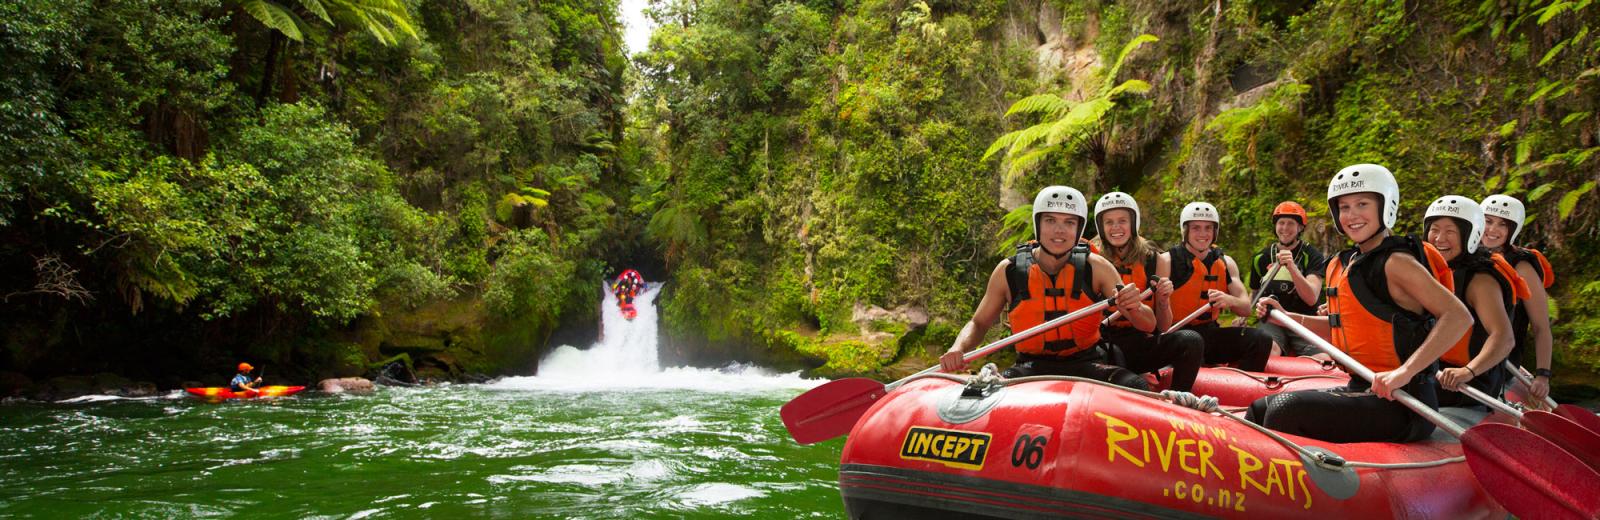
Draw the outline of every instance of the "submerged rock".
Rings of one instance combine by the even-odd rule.
[[[368,395],[374,393],[375,389],[373,382],[364,378],[356,377],[325,379],[318,383],[318,389],[323,392],[332,394],[343,393],[348,393],[358,395]]]

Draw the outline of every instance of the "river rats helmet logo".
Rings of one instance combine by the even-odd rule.
[[[1056,185],[1044,188],[1036,196],[1032,205],[1032,217],[1031,221],[1034,240],[1039,240],[1038,226],[1040,213],[1064,213],[1078,217],[1080,226],[1078,231],[1080,238],[1088,218],[1088,202],[1085,197],[1080,191],[1070,187]]]
[[[976,470],[982,470],[992,435],[987,433],[968,432],[916,426],[909,429],[903,442],[900,457],[904,459],[919,460],[939,463],[954,468]]]
[[[1464,242],[1463,247],[1468,254],[1475,253],[1481,240],[1485,226],[1483,212],[1477,202],[1464,197],[1453,195],[1447,195],[1437,199],[1431,203],[1425,214],[1424,221],[1424,232],[1426,236],[1428,226],[1434,218],[1445,217],[1455,218],[1461,221],[1458,225],[1465,227],[1462,238]]]
[[[1504,194],[1497,194],[1485,198],[1481,203],[1481,207],[1486,216],[1493,216],[1503,218],[1511,222],[1513,226],[1511,236],[1507,239],[1506,244],[1513,244],[1520,232],[1525,220],[1526,212],[1524,204],[1519,200]]]
[[[1327,200],[1333,221],[1341,234],[1346,233],[1340,220],[1337,199],[1342,196],[1355,193],[1374,193],[1379,196],[1382,209],[1381,217],[1384,228],[1392,231],[1397,220],[1400,193],[1398,184],[1393,174],[1385,167],[1374,164],[1356,164],[1340,170],[1330,182],[1327,193]]]
[[[1100,225],[1100,214],[1115,209],[1127,209],[1132,212],[1133,228],[1134,235],[1138,234],[1139,229],[1140,211],[1137,203],[1130,194],[1122,192],[1112,192],[1104,195],[1097,201],[1094,208],[1095,222],[1097,233],[1103,235],[1104,231],[1099,229]]]

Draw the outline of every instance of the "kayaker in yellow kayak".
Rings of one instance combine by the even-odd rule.
[[[262,381],[261,377],[250,378],[249,374],[253,370],[253,366],[242,361],[238,366],[238,373],[232,380],[230,384],[230,389],[234,392],[253,391],[257,390]]]

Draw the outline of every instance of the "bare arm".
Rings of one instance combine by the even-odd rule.
[[[1156,321],[1155,330],[1164,331],[1168,329],[1173,322],[1170,304],[1170,291],[1164,296],[1158,295],[1154,300]],[[1171,257],[1169,253],[1158,253],[1155,265],[1155,275],[1160,283],[1170,285],[1171,263]]]
[[[1548,303],[1548,295],[1539,277],[1530,263],[1522,263],[1517,268],[1517,272],[1526,281],[1532,296],[1524,303],[1529,319],[1531,336],[1534,342],[1536,358],[1536,368],[1551,368],[1553,342]]]
[[[983,338],[998,320],[1010,296],[1005,272],[1012,262],[1008,259],[1000,262],[992,272],[987,284],[984,295],[972,317],[964,326],[946,354],[941,357],[941,364],[945,372],[956,372],[965,370],[967,363],[960,359],[964,353],[980,343]]]
[[[1498,283],[1489,274],[1478,274],[1469,282],[1468,299],[1473,308],[1479,310],[1477,315],[1488,334],[1487,338],[1479,353],[1467,365],[1475,374],[1482,374],[1497,367],[1508,355],[1514,344],[1509,316],[1503,307],[1504,295]]]
[[[1330,321],[1327,316],[1311,316],[1284,311],[1276,298],[1264,297],[1256,305],[1256,316],[1265,320],[1265,314],[1269,308],[1283,315],[1288,319],[1305,327],[1325,340],[1331,341],[1331,330]]]
[[[1391,398],[1391,392],[1404,386],[1417,374],[1448,351],[1458,339],[1468,332],[1474,321],[1464,304],[1445,288],[1411,255],[1390,255],[1384,267],[1391,293],[1398,302],[1409,298],[1429,314],[1438,317],[1437,322],[1421,346],[1395,370],[1377,374],[1373,383],[1373,392],[1385,398]]]
[[[1224,255],[1224,259],[1230,280],[1228,287],[1228,291],[1233,300],[1229,304],[1229,309],[1237,316],[1248,317],[1251,312],[1250,296],[1241,279],[1238,266],[1231,256]]]

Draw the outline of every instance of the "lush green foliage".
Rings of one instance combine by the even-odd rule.
[[[634,138],[661,143],[667,167],[650,172],[639,209],[653,213],[648,234],[674,266],[672,299],[665,311],[667,329],[758,338],[761,331],[805,322],[829,332],[853,332],[852,311],[857,303],[923,305],[950,316],[968,310],[978,284],[993,267],[988,253],[1001,208],[994,203],[999,187],[979,158],[1000,127],[1000,112],[973,106],[1003,107],[992,96],[1027,90],[1024,53],[991,43],[1003,4],[994,1],[956,5],[870,1],[846,6],[792,2],[753,3],[715,1],[670,3],[659,8],[651,50],[637,58],[645,73],[642,103],[655,108]],[[854,357],[842,366],[863,367]],[[794,343],[775,336],[769,342]]]
[[[1582,290],[1597,251],[1593,172],[1600,139],[1597,4],[1585,1],[1460,1],[1421,5],[1363,0],[1313,2],[1250,1],[1217,4],[1174,2],[1054,2],[1037,9],[1016,4],[870,1],[851,3],[701,1],[667,3],[656,13],[662,26],[643,57],[648,124],[632,135],[657,144],[668,163],[649,172],[640,209],[654,214],[650,237],[675,261],[679,290],[665,311],[674,330],[745,328],[754,340],[814,350],[830,342],[770,333],[775,327],[849,336],[858,325],[848,320],[855,305],[923,305],[939,320],[964,322],[993,263],[1027,233],[1026,196],[1043,184],[1074,184],[1094,196],[1114,188],[1134,192],[1145,208],[1144,235],[1166,244],[1176,239],[1175,210],[1191,200],[1210,200],[1226,215],[1220,244],[1242,256],[1270,239],[1269,209],[1286,198],[1303,202],[1314,220],[1306,238],[1327,250],[1344,248],[1321,202],[1327,176],[1346,164],[1368,161],[1389,165],[1405,184],[1400,232],[1418,232],[1422,208],[1437,195],[1510,193],[1530,201],[1530,221],[1522,242],[1547,247],[1568,283],[1557,288],[1558,342],[1582,359],[1598,360],[1592,313],[1600,298]],[[843,365],[860,361],[858,349],[842,348],[824,358]],[[1043,116],[1022,122],[1001,117],[1015,114]],[[1004,171],[1033,172],[1009,183]],[[1004,151],[1007,164],[980,161]]]
[[[618,232],[613,210],[632,184],[621,159],[624,62],[612,3],[348,0],[246,1],[209,0],[100,2],[23,0],[0,5],[0,53],[7,65],[0,73],[0,263],[5,327],[56,330],[66,320],[163,322],[172,333],[232,330],[220,349],[243,348],[256,335],[314,334],[387,309],[404,310],[435,300],[482,295],[491,319],[535,321],[547,332],[562,313],[593,311],[567,300],[586,295],[605,266],[593,259],[620,246],[598,238]],[[13,349],[100,349],[57,335],[32,344],[7,343]]]

